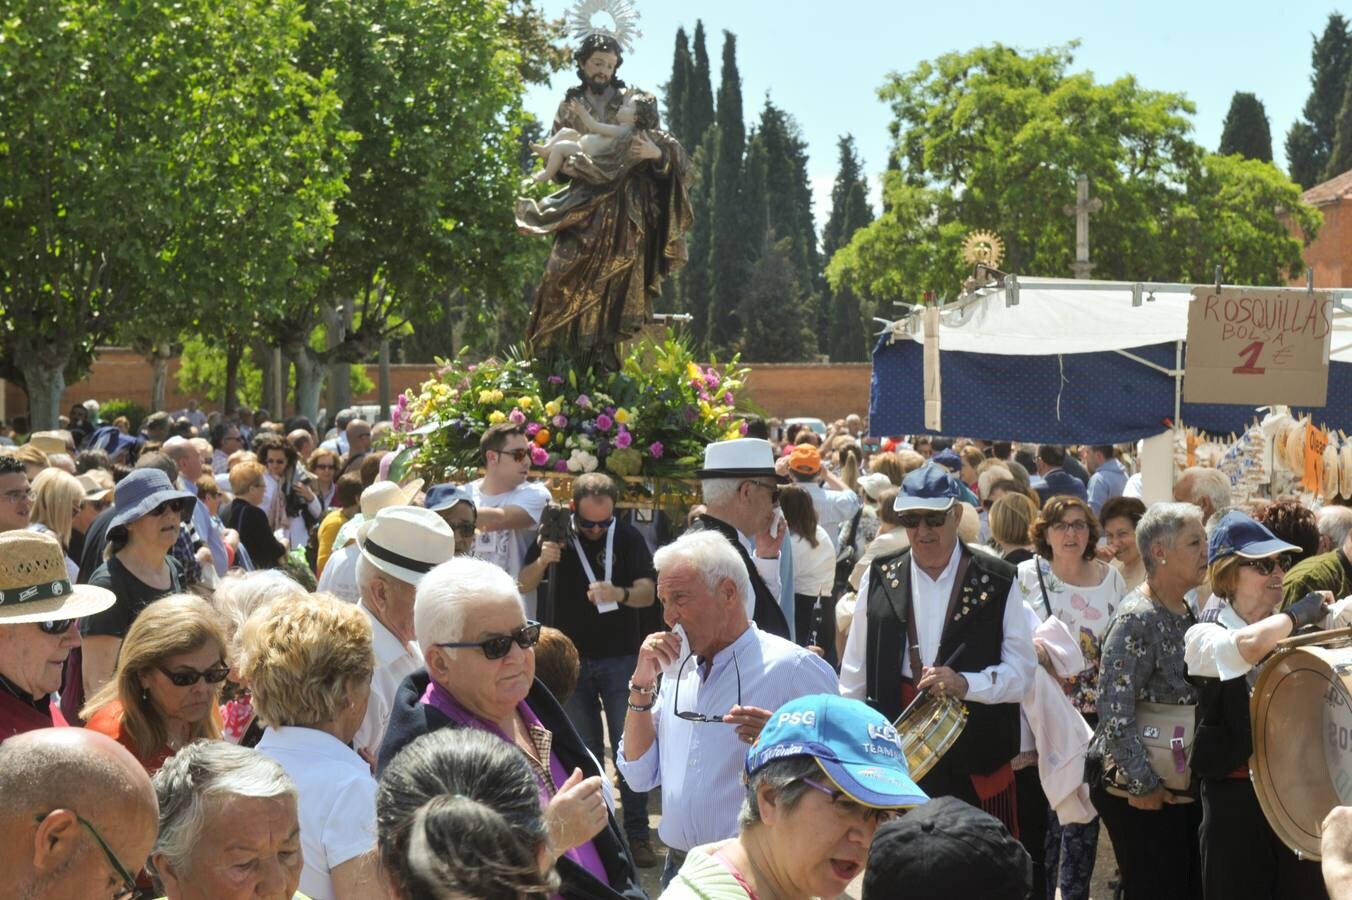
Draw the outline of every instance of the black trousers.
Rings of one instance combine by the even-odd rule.
[[[1033,888],[1031,896],[1037,900],[1047,897],[1046,884],[1046,842],[1049,805],[1041,786],[1038,766],[1034,764],[1014,772],[1017,798],[1017,815],[1019,826],[1019,841],[1032,858],[1033,868]]]
[[[795,594],[795,641],[801,646],[816,645],[822,649],[825,660],[834,667],[838,667],[836,656],[836,627],[833,601],[829,594],[819,598],[811,595]]]
[[[1091,799],[1110,835],[1122,879],[1124,900],[1199,900],[1202,896],[1198,834],[1202,814],[1199,803],[1167,804],[1159,811],[1142,810],[1131,806],[1127,799],[1107,793],[1100,784],[1091,786]]]
[[[1205,896],[1208,900],[1326,900],[1327,896],[1319,862],[1298,859],[1278,838],[1266,820],[1251,782],[1243,778],[1202,779],[1201,861]]]

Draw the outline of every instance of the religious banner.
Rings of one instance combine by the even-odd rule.
[[[1280,404],[1320,408],[1326,404],[1333,306],[1331,293],[1299,289],[1221,288],[1203,286],[1194,288],[1188,319],[1184,396],[1186,402],[1232,404],[1250,406]]]

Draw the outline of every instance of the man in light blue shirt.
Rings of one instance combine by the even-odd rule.
[[[212,567],[218,577],[225,577],[229,561],[222,533],[205,504],[199,502],[194,505],[192,517],[192,527],[198,539],[204,542],[210,552]],[[178,488],[196,496],[198,492],[196,482],[204,470],[203,460],[196,446],[181,437],[171,437],[161,448],[177,465],[179,470]]]
[[[665,888],[692,847],[734,837],[744,794],[742,774],[746,750],[775,709],[791,699],[813,694],[838,692],[837,674],[823,659],[785,639],[759,630],[749,619],[755,601],[745,563],[725,537],[714,529],[688,533],[655,553],[658,595],[669,631],[650,634],[644,639],[630,684],[629,709],[616,761],[621,773],[635,791],[661,788],[663,813],[658,835],[670,849],[661,879]]]
[[[1098,515],[1104,503],[1109,499],[1122,495],[1128,480],[1127,474],[1116,458],[1113,445],[1086,445],[1080,449],[1082,461],[1091,475],[1088,485],[1088,501],[1095,515]]]

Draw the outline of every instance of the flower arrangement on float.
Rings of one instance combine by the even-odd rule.
[[[533,467],[562,476],[604,470],[620,477],[691,478],[701,464],[704,447],[710,442],[743,436],[746,425],[739,415],[748,371],[735,357],[725,365],[697,362],[687,342],[668,335],[661,343],[646,339],[631,345],[617,372],[577,361],[559,360],[552,366],[512,350],[503,358],[474,363],[440,360],[432,378],[400,396],[392,413],[396,439],[402,446],[419,448],[414,468],[431,481],[468,476],[480,467],[479,438],[489,427],[508,420],[522,424],[530,441]]]

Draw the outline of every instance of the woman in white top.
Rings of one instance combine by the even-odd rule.
[[[1018,580],[1025,602],[1043,619],[1053,615],[1065,623],[1079,639],[1081,650],[1088,667],[1070,683],[1071,701],[1092,726],[1097,725],[1098,669],[1101,642],[1126,592],[1121,574],[1095,557],[1101,527],[1087,502],[1064,494],[1048,499],[1031,532],[1038,555],[1018,565]],[[1049,894],[1059,885],[1063,900],[1087,900],[1094,865],[1100,821],[1062,826],[1054,814],[1049,814],[1046,847],[1046,875]],[[1040,662],[1045,659],[1045,651],[1037,647]]]
[[[300,890],[313,900],[363,900],[381,895],[376,848],[376,784],[367,761],[349,747],[364,718],[375,661],[370,620],[360,608],[326,595],[279,598],[251,615],[242,628],[242,677],[251,689],[254,711],[267,728],[256,749],[281,764],[298,788],[300,828],[304,862]]]
[[[795,637],[800,646],[817,648],[828,661],[835,665],[835,619],[830,610],[835,573],[836,554],[829,535],[819,524],[811,495],[799,487],[789,485],[780,488],[780,505],[788,528],[794,563]]]

